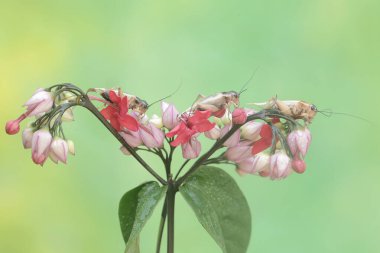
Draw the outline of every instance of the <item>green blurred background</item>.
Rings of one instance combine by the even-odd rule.
[[[318,114],[312,125],[313,142],[307,158],[308,168],[304,175],[294,175],[283,181],[272,181],[254,176],[239,177],[231,167],[225,167],[236,179],[249,202],[253,215],[253,231],[249,252],[379,252],[380,219],[379,120],[380,1],[335,0],[217,1],[5,1],[0,2],[0,51],[1,125],[23,112],[21,106],[37,88],[63,82],[72,82],[83,88],[121,86],[129,92],[153,101],[170,93],[183,81],[180,91],[170,99],[183,111],[199,93],[207,94],[240,88],[255,68],[260,67],[248,91],[241,97],[242,103],[265,100],[277,94],[280,99],[301,99],[312,102],[322,108],[359,115],[372,120],[372,124],[349,117],[337,116],[328,118]],[[38,253],[123,252],[123,244],[117,217],[118,202],[124,192],[151,178],[137,163],[119,152],[119,143],[87,112],[79,108],[75,111],[76,121],[65,125],[66,135],[75,141],[77,154],[64,166],[47,162],[44,167],[35,166],[30,159],[30,151],[23,150],[20,136],[8,136],[0,131],[0,253]],[[179,194],[176,212],[176,252],[187,253],[221,251],[198,223],[192,211]],[[154,252],[160,209],[156,211],[142,233],[142,252]],[[149,162],[159,165],[157,160],[149,158]],[[151,111],[160,112],[157,105]]]

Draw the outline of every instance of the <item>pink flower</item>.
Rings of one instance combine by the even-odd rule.
[[[223,144],[223,145],[227,147],[231,147],[235,146],[239,143],[240,139],[240,134],[241,130],[239,129],[233,133]],[[230,124],[224,126],[221,131],[221,137],[222,137],[229,132],[232,127],[232,125]]]
[[[262,127],[265,123],[261,122],[251,121],[249,122],[248,122],[241,127],[241,134],[242,138],[249,140],[255,141],[259,139],[260,136],[260,132]]]
[[[48,130],[44,129],[40,129],[33,134],[32,141],[32,147],[31,145],[32,151],[32,157],[33,161],[37,164],[43,165],[47,158],[49,153],[50,147],[50,145],[52,141],[52,136]]]
[[[120,132],[120,134],[128,144],[132,147],[136,147],[140,146],[143,142],[140,136],[139,130],[135,132],[126,130],[127,131]]]
[[[145,146],[149,148],[159,148],[163,146],[163,142],[165,137],[164,132],[151,123],[146,124],[148,125],[143,125],[140,127],[139,134],[141,139]]]
[[[34,133],[32,128],[28,128],[24,129],[24,130],[22,134],[22,139],[23,145],[25,149],[28,149],[32,147],[32,143],[33,133]]]
[[[175,107],[174,105],[166,103],[167,102],[163,102],[161,103],[162,115],[162,122],[165,127],[170,130],[177,126],[179,123],[178,117],[179,113]]]
[[[234,124],[241,124],[245,123],[246,119],[247,119],[247,115],[244,109],[242,108],[237,108],[233,111],[232,116],[232,120]]]
[[[27,113],[25,113],[29,116],[32,116],[40,114],[49,111],[52,107],[54,103],[54,97],[52,93],[44,90],[38,89],[35,93],[24,105],[27,106]]]
[[[205,136],[210,139],[215,140],[220,138],[221,134],[221,130],[216,124],[212,129],[206,132],[204,132]]]
[[[194,137],[193,137],[186,143],[182,144],[182,152],[183,158],[188,159],[193,159],[199,156],[201,149],[201,143]]]
[[[121,145],[120,150],[124,155],[129,156],[132,154],[123,146],[122,147]]]
[[[291,170],[290,171],[291,161],[290,159],[284,152],[280,151],[272,155],[270,159],[270,176],[272,180],[277,179],[282,179],[286,177],[290,174]]]
[[[228,148],[226,152],[225,151],[225,156],[228,160],[239,163],[240,162],[248,159],[252,157],[251,151],[251,147],[249,144],[251,143],[244,142],[239,143],[239,144],[232,147]]]
[[[57,162],[59,161],[66,164],[67,160],[67,156],[69,151],[68,145],[66,141],[60,138],[55,138],[52,142],[50,146],[50,156],[54,158],[51,159],[55,162]]]
[[[270,158],[268,154],[260,153],[255,156],[248,159],[242,161],[237,164],[238,166],[238,173],[241,174],[255,174],[269,169],[270,162]]]
[[[294,156],[297,156],[299,152],[302,156],[305,156],[307,152],[311,142],[311,135],[310,131],[306,128],[302,129],[304,130],[299,129],[292,132],[288,135],[287,140],[290,149]]]

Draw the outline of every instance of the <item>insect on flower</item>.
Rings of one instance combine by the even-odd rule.
[[[97,88],[93,88],[89,90],[89,92],[93,91],[94,92],[98,92],[107,102],[112,103],[113,103],[112,99],[110,97],[110,93],[112,92],[118,94],[118,96],[123,97],[127,97],[128,101],[128,109],[132,109],[131,110],[136,112],[140,115],[144,115],[148,109],[149,107],[148,102],[134,95],[129,94],[122,92],[120,88],[118,89],[111,89]]]
[[[286,115],[294,119],[303,119],[306,123],[310,124],[318,111],[317,107],[313,104],[310,104],[304,101],[296,100],[292,100],[282,101],[277,99],[277,97],[274,97],[267,102],[261,103],[250,103],[254,105],[260,106],[264,109],[272,109],[277,110]]]

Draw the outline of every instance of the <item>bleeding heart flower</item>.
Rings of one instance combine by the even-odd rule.
[[[52,107],[54,103],[54,97],[52,93],[41,89],[38,89],[32,97],[24,104],[27,108],[27,112],[26,113],[28,116],[32,116],[40,114],[49,111]]]
[[[200,153],[201,149],[201,144],[196,138],[192,137],[187,143],[182,144],[182,152],[183,158],[188,159],[193,159],[198,157]]]
[[[233,133],[223,144],[223,146],[227,147],[231,147],[235,146],[239,143],[240,139],[240,134],[241,130],[239,129]],[[232,126],[233,125],[229,124],[223,127],[221,131],[221,137],[222,137],[226,134],[231,130]]]
[[[47,158],[50,150],[50,145],[52,141],[52,136],[48,130],[44,129],[41,129],[36,131],[33,135],[32,140],[32,157],[33,161],[37,164],[43,165]]]
[[[163,143],[165,136],[162,130],[158,128],[154,125],[151,123],[147,123],[149,124],[140,127],[139,132],[140,137],[145,146],[149,148],[161,148],[163,145]]]
[[[290,169],[291,165],[291,161],[289,157],[283,152],[279,151],[270,157],[270,176],[272,180],[277,179],[282,179],[286,177],[290,174],[291,170]]]
[[[124,128],[125,128],[131,131],[137,131],[139,128],[139,124],[137,120],[132,116],[128,114],[129,107],[128,98],[127,96],[123,96],[122,93],[119,96],[115,91],[111,90],[109,93],[109,99],[113,102],[100,112],[103,116],[103,117],[110,121],[111,125],[119,132]]]
[[[50,155],[52,158],[52,160],[56,162],[59,161],[66,164],[67,162],[67,157],[69,149],[66,141],[60,138],[55,138],[52,142],[50,146]]]
[[[34,132],[32,128],[28,128],[24,129],[24,130],[22,134],[22,139],[23,145],[25,149],[28,149],[32,147],[32,142],[33,134]]]
[[[299,153],[303,156],[305,156],[307,152],[311,142],[311,135],[310,131],[306,128],[302,129],[299,129],[292,132],[288,135],[287,140],[290,149],[294,156],[298,156],[298,152]]]

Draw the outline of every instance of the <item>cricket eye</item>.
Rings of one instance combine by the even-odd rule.
[[[313,111],[317,111],[317,107],[315,105],[311,105],[311,110]]]

